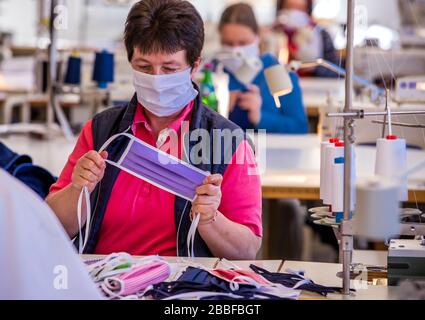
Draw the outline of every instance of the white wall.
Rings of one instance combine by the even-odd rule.
[[[22,43],[33,40],[35,33],[37,10],[37,4],[35,0],[2,0],[0,3],[0,31],[10,31],[14,33],[14,37],[18,43]]]
[[[88,45],[104,47],[116,39],[121,39],[125,21],[130,5],[116,6],[106,5],[107,1],[100,0],[64,0],[68,7],[68,29],[60,32],[60,37],[73,42],[86,38]],[[37,0],[0,0],[0,30],[15,31],[15,42],[21,44],[35,44],[37,8]],[[395,29],[399,28],[399,18],[397,0],[356,0],[357,6],[365,6],[367,12],[369,25],[377,23]],[[241,0],[190,0],[198,9],[205,21],[217,22],[225,6]],[[244,0],[252,5],[261,24],[269,24],[273,21],[275,13],[275,0]],[[340,23],[344,23],[346,19],[346,0],[316,0],[330,3],[333,8],[336,2],[339,9],[335,19]],[[83,5],[86,1],[90,4],[87,8]]]

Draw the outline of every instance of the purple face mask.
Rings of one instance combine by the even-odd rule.
[[[190,164],[153,147],[132,135],[127,133],[120,133],[109,138],[100,149],[99,152],[105,150],[117,137],[124,136],[130,140],[125,150],[118,161],[104,160],[108,163],[136,177],[152,184],[175,195],[192,202],[196,196],[196,188],[200,186],[209,173],[199,169]],[[85,197],[87,212],[86,235],[83,243],[81,232],[79,238],[79,252],[82,253],[87,241],[90,228],[89,224],[90,220],[90,202],[88,190],[85,186],[81,192],[78,204],[78,220],[81,231],[81,214],[83,197]]]
[[[196,195],[196,189],[204,180],[208,175],[208,173],[197,168],[146,143],[130,134],[122,133],[112,137],[107,141],[108,145],[113,140],[119,136],[125,136],[131,140],[118,162],[106,161],[112,165],[173,194],[189,201],[193,201]],[[106,143],[99,152],[107,147]]]

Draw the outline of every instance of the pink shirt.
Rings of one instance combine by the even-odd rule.
[[[108,254],[114,252],[124,251],[136,255],[151,255],[176,256],[176,228],[174,218],[174,204],[175,196],[121,170],[112,191],[101,227],[99,236],[99,240],[95,249],[95,254]],[[219,211],[229,219],[237,223],[245,225],[257,236],[262,236],[261,205],[261,193],[260,176],[251,173],[256,169],[255,157],[251,148],[247,142],[243,142],[239,146],[224,174],[221,188],[222,192],[222,197]],[[92,124],[91,119],[83,128],[75,147],[68,160],[58,180],[50,189],[50,193],[54,193],[70,184],[73,169],[78,159],[86,153],[94,148],[92,133]],[[169,138],[161,140],[161,132],[156,142],[143,112],[143,108],[140,104],[136,111],[132,129],[136,137],[158,148],[164,147]],[[170,124],[169,129],[174,129],[180,135],[182,121],[189,121],[194,104],[192,100],[184,109],[177,120]],[[182,149],[178,138],[179,143],[178,150]],[[167,147],[164,151],[170,152]]]

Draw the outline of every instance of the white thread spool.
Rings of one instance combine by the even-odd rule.
[[[333,196],[332,184],[332,180],[333,164],[335,158],[344,156],[344,144],[341,142],[337,142],[334,144],[332,144],[326,147],[325,148],[325,187],[323,203],[327,205],[331,205]]]
[[[353,143],[351,146],[351,153],[352,157],[351,164],[351,192],[352,190],[351,197],[351,206],[350,210],[352,211],[355,209],[356,203],[356,151],[355,146]]]
[[[381,176],[389,178],[396,178],[400,174],[407,170],[407,158],[406,143],[405,139],[399,139],[395,136],[389,134],[385,139],[381,138],[377,139],[376,150],[375,175]],[[404,178],[401,182],[401,186],[398,198],[401,201],[408,201],[408,195],[407,178]]]
[[[339,157],[334,160],[332,175],[332,205],[331,207],[335,217],[337,224],[343,219],[344,205],[344,174],[345,158]],[[350,220],[355,206],[355,191],[353,190],[355,186],[355,167],[352,162],[352,169],[351,173],[352,180],[351,182],[353,186],[350,201]],[[352,144],[352,152],[354,152],[354,147]]]
[[[343,209],[344,203],[344,157],[336,157],[332,166],[332,212],[339,213],[343,212],[344,208]]]
[[[324,142],[321,142],[320,153],[320,198],[322,201],[325,197],[326,184],[328,181],[325,169],[326,169],[325,156],[326,147],[331,145],[331,142],[326,141],[322,141]]]
[[[398,235],[400,231],[399,216],[399,203],[398,199],[399,189],[399,185],[396,181],[382,177],[373,177],[357,183],[357,203],[354,218],[353,217],[355,233],[360,236],[372,240],[385,240],[394,235]]]

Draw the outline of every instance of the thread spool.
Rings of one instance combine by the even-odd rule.
[[[114,55],[104,50],[96,53],[94,66],[92,79],[98,83],[98,87],[103,89],[107,87],[108,82],[114,82]]]
[[[325,147],[325,192],[324,196],[323,203],[327,205],[331,205],[333,196],[332,184],[333,164],[335,158],[342,157],[344,156],[344,144],[338,141],[334,143],[329,146]]]
[[[328,183],[328,177],[326,174],[326,161],[325,156],[327,147],[330,146],[336,142],[339,141],[337,138],[331,138],[327,141],[323,141],[321,142],[320,153],[320,200],[324,200],[327,196],[325,191],[327,190],[326,184]]]
[[[351,144],[351,158],[352,156],[351,165],[351,209],[350,207],[351,212],[354,211],[356,204],[356,157],[356,152],[355,145],[353,144]]]
[[[332,183],[331,187],[332,189],[332,201],[331,205],[332,207],[332,211],[335,215],[337,224],[343,213],[344,207],[344,190],[343,186],[344,182],[344,162],[345,162],[343,157],[336,157],[332,166]]]
[[[326,186],[325,186],[328,180],[326,177],[325,168],[326,168],[325,161],[325,153],[326,147],[330,146],[332,144],[331,143],[327,141],[323,141],[322,143],[321,141],[320,152],[320,198],[322,201],[325,197],[325,192]]]
[[[344,175],[345,157],[338,157],[340,158],[335,158],[333,166],[332,175],[332,212],[335,217],[336,223],[340,223],[343,218],[344,212]],[[351,219],[354,208],[355,198],[355,192],[351,192],[350,213],[349,218]],[[352,185],[355,181],[352,180]],[[352,178],[353,180],[353,172],[352,174]]]
[[[374,177],[359,182],[356,189],[357,199],[355,214],[353,221],[356,235],[372,240],[384,240],[400,233],[399,214],[399,203],[398,199],[399,191],[399,184],[393,180],[383,177]]]
[[[407,158],[406,143],[405,139],[400,139],[393,135],[389,135],[385,138],[377,139],[376,150],[375,173],[376,175],[389,178],[397,178],[397,176],[407,170]],[[400,201],[408,201],[408,195],[407,178],[400,180],[400,189],[398,199]]]
[[[73,53],[73,54],[69,56],[68,60],[66,73],[64,81],[64,83],[72,85],[79,85],[81,82],[81,59],[78,55],[77,53]]]

